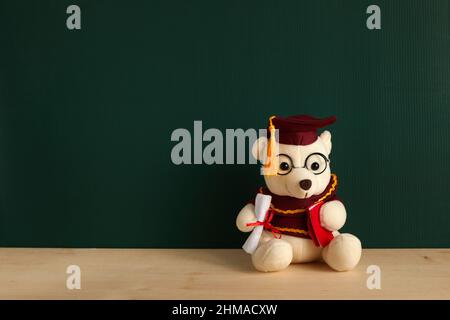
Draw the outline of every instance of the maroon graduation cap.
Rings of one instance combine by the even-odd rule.
[[[270,138],[271,133],[271,129],[279,129],[279,143],[283,144],[298,145],[308,145],[314,143],[318,138],[317,130],[334,123],[336,120],[335,116],[320,119],[307,115],[293,115],[295,116],[284,117],[274,116],[270,117],[269,122],[268,138]]]

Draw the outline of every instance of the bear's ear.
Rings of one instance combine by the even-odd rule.
[[[331,138],[331,133],[328,131],[326,130],[319,135],[321,136],[319,136],[325,147],[328,154],[329,155],[331,151],[332,147]]]
[[[257,160],[262,161],[266,158],[267,147],[268,143],[268,139],[265,137],[259,137],[254,143],[252,147],[252,153],[253,157]]]

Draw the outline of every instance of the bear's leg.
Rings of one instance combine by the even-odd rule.
[[[358,263],[360,259],[362,250],[361,243],[359,239],[353,235],[349,234],[339,234],[330,242],[328,246],[324,248],[322,252],[322,256],[325,262],[333,269],[337,271],[348,271],[353,269]]]
[[[287,242],[283,240],[279,239],[274,239],[261,243],[252,256],[252,261],[255,268],[259,271],[268,272],[275,271],[279,271],[284,269],[288,267],[292,260],[293,255],[293,251],[291,245]]]
[[[303,238],[290,236],[286,235],[283,235],[283,239],[291,244],[293,251],[293,256],[292,263],[306,263],[315,261],[320,260],[322,248],[315,246],[312,240]]]

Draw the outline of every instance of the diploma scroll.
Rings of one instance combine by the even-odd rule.
[[[258,193],[255,200],[255,212],[257,221],[263,223],[266,217],[266,214],[269,209],[271,201],[272,196],[261,194],[263,193]],[[254,253],[257,247],[262,234],[263,229],[263,225],[257,225],[253,230],[249,237],[247,239],[243,246],[244,251],[250,254]]]

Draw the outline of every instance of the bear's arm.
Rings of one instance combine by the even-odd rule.
[[[330,231],[336,231],[340,229],[344,226],[346,219],[346,210],[342,202],[338,200],[333,200],[328,202],[324,203],[320,209],[320,218],[321,226]]]
[[[242,232],[248,232],[252,231],[254,227],[250,226],[250,227],[245,224],[249,223],[256,222],[257,219],[255,213],[255,208],[253,204],[252,203],[248,203],[247,205],[242,208],[238,215],[236,219],[236,225],[238,229]]]

